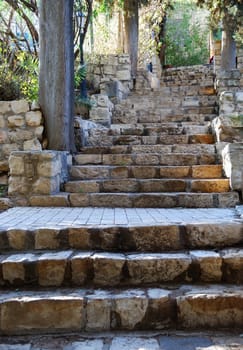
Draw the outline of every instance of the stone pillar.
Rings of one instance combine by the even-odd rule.
[[[232,190],[237,190],[242,192],[243,188],[243,143],[231,143],[233,144],[228,144],[223,150],[222,152],[223,166],[226,176],[230,179],[230,185]]]
[[[39,100],[41,108],[45,118],[46,129],[48,141],[48,148],[60,151],[74,151],[74,129],[73,125],[74,107],[74,65],[73,42],[73,24],[72,20],[73,8],[73,0],[59,0],[55,2],[48,0],[40,0],[40,63]]]

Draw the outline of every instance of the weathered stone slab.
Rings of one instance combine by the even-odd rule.
[[[186,239],[190,246],[194,248],[218,247],[233,246],[231,245],[239,244],[243,242],[243,228],[241,223],[230,223],[224,222],[226,223],[214,223],[186,224]]]
[[[110,350],[128,350],[126,349],[133,350],[141,349],[146,350],[160,350],[159,344],[158,343],[156,339],[147,339],[136,337],[117,337],[112,340]]]
[[[128,254],[127,266],[128,270],[131,284],[142,283],[155,283],[173,281],[173,280],[182,278],[182,276],[188,269],[191,263],[191,258],[186,254],[136,254],[132,255]]]
[[[100,285],[106,285],[113,286],[119,284],[121,280],[123,277],[123,267],[125,263],[125,255],[121,254],[101,253],[97,253],[92,257],[94,268],[94,283]]]
[[[222,259],[219,254],[211,251],[191,251],[190,254],[196,264],[198,264],[200,269],[200,280],[204,282],[212,282],[210,281],[216,282],[220,282],[222,278]]]
[[[178,315],[179,324],[183,327],[188,328],[200,328],[205,327],[209,329],[221,328],[225,327],[242,328],[243,322],[243,296],[242,291],[238,290],[227,292],[227,289],[217,286],[205,289],[198,288],[187,293],[183,296],[177,297]]]
[[[73,251],[63,251],[65,252],[50,253],[46,253],[40,256],[38,260],[37,266],[39,283],[42,286],[58,286],[62,285],[64,281],[67,263]]]
[[[80,331],[83,327],[83,298],[80,296],[56,296],[51,295],[50,297],[38,295],[40,296],[22,296],[17,299],[9,298],[9,300],[1,301],[1,331],[5,334],[16,334],[31,333],[34,331],[40,332],[53,331],[51,332],[60,331]]]

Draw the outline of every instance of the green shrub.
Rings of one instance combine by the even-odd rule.
[[[14,57],[14,61],[10,63],[6,55],[5,56],[0,49],[0,54],[2,54],[0,64],[0,100],[16,100],[24,98],[30,102],[38,99],[38,59],[33,57],[29,54],[25,52],[21,52],[17,53]]]
[[[194,1],[179,1],[175,1],[173,12],[168,17],[166,28],[166,64],[174,66],[185,66],[208,63],[209,54],[208,43],[209,31],[208,27],[204,25],[205,17],[205,12],[201,16],[204,20],[200,19],[200,15],[196,17],[195,15],[196,11],[196,7]]]

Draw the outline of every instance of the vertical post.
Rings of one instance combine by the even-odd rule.
[[[66,151],[75,151],[74,140],[74,129],[73,125],[74,103],[74,67],[73,32],[72,20],[73,12],[73,0],[58,0],[56,6],[53,6],[53,1],[47,0],[40,0],[40,68],[39,91],[39,100],[41,108],[45,118],[45,124],[48,141],[48,148],[53,150]]]

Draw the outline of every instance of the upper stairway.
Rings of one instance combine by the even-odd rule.
[[[142,207],[233,207],[239,200],[238,193],[230,191],[229,180],[224,177],[220,158],[217,153],[214,137],[211,131],[211,121],[217,114],[217,99],[214,88],[214,75],[211,67],[205,66],[197,66],[192,69],[186,67],[171,69],[164,71],[159,88],[155,91],[151,90],[145,80],[140,79],[140,85],[145,85],[130,94],[128,98],[115,106],[111,127],[97,132],[97,129],[91,129],[87,143],[74,158],[74,163],[70,170],[70,180],[66,183],[64,188],[71,206]]]

